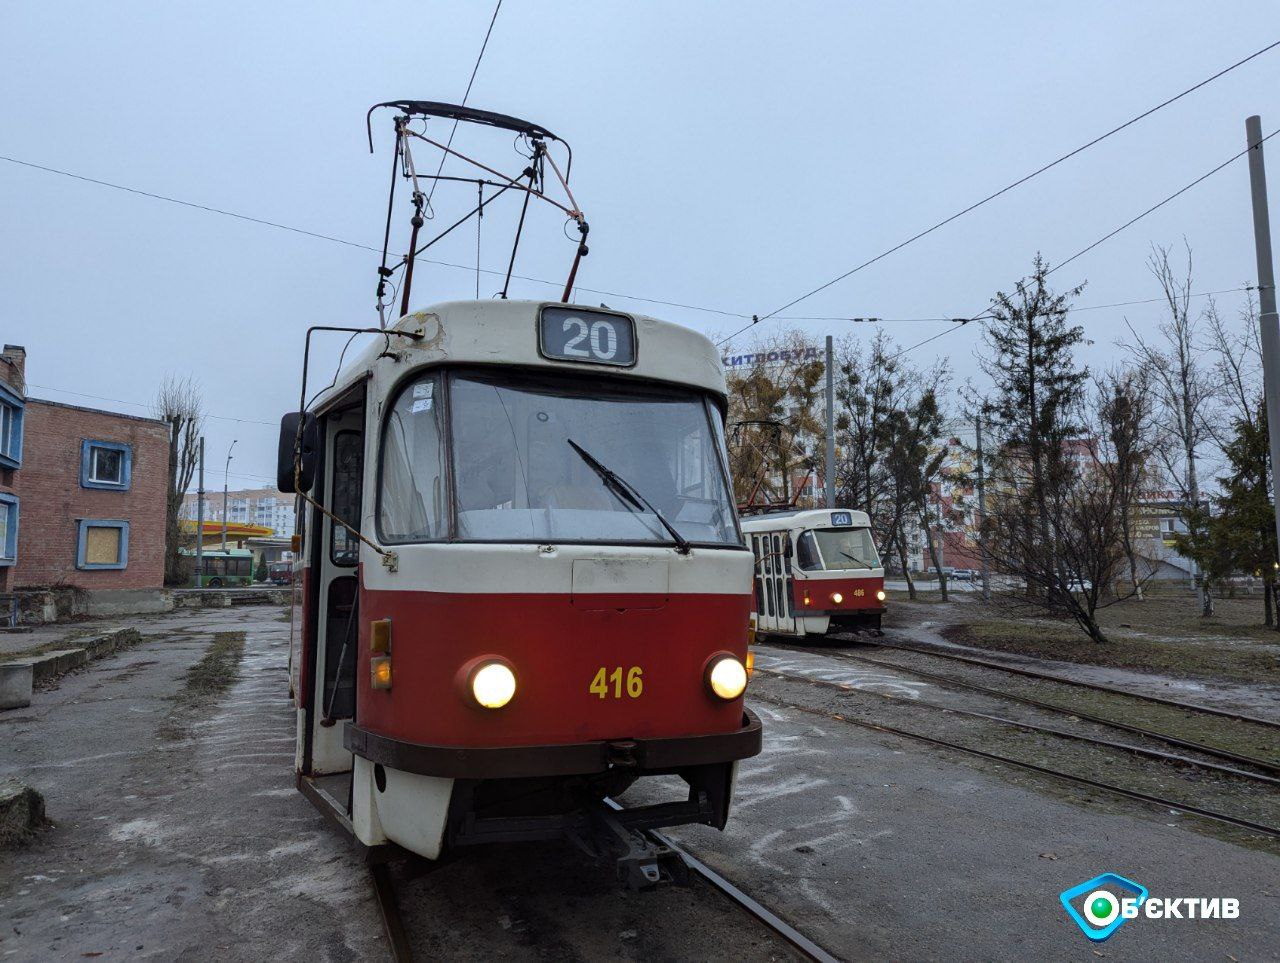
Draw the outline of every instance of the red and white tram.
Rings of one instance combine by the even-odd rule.
[[[297,785],[370,847],[391,843],[432,859],[464,844],[581,835],[586,821],[605,819],[609,835],[684,823],[726,824],[737,761],[761,750],[761,724],[742,704],[747,678],[751,557],[744,546],[728,479],[724,436],[725,384],[718,350],[696,332],[655,319],[560,303],[484,299],[446,303],[405,316],[385,331],[301,413],[284,416],[279,487],[301,490],[299,574],[291,632],[292,682],[297,709]],[[604,803],[644,776],[682,776],[689,792],[679,800],[616,812]]]
[[[884,571],[873,540],[868,515],[862,511],[822,509],[776,512],[742,520],[742,528],[749,538],[755,559],[754,598],[756,629],[762,634],[795,636],[822,635],[838,629],[879,629],[885,607]]]

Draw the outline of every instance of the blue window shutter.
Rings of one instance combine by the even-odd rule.
[[[0,560],[0,566],[7,567],[15,564],[17,557],[18,530],[20,517],[20,502],[19,497],[5,493],[0,493],[0,512],[7,516],[2,556]]]
[[[128,444],[94,439],[84,439],[82,443],[80,473],[80,483],[83,488],[117,491],[128,491],[131,486],[132,450]],[[95,449],[119,452],[121,459],[120,481],[116,482],[94,480],[92,476],[92,456]]]
[[[77,522],[76,568],[83,570],[124,570],[128,563],[128,545],[130,526],[129,521],[117,519],[93,519],[79,518]],[[118,563],[91,563],[87,561],[86,554],[88,533],[91,528],[114,528],[120,531],[120,546]]]
[[[23,427],[25,416],[25,399],[5,383],[0,382],[0,408],[8,410],[12,419],[8,447],[0,445],[0,467],[14,469],[20,468],[22,457]]]

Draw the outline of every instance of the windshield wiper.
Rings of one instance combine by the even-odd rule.
[[[607,468],[597,459],[571,439],[565,439],[573,449],[602,480],[606,487],[632,508],[637,511],[648,508],[671,536],[680,554],[689,554],[692,545],[655,506],[651,504],[637,489],[616,473]]]
[[[856,563],[861,567],[870,569],[871,567],[869,563],[853,556],[842,550],[838,550],[840,554]]]

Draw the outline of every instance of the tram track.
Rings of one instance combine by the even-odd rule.
[[[697,858],[693,853],[660,831],[651,830],[643,834],[656,844],[668,848],[677,854],[691,873],[700,878],[718,892],[742,909],[808,959],[822,963],[839,963],[840,958],[833,955],[800,932],[793,926]]]
[[[857,692],[871,695],[914,708],[927,708],[966,717],[993,722],[1026,730],[1122,751],[1164,762],[1210,770],[1233,776],[1280,787],[1280,779],[1239,769],[1125,743],[1116,742],[1051,727],[920,699],[905,699],[888,694],[821,679],[781,672],[758,666],[756,672],[801,683],[809,683],[834,689],[846,694]]]
[[[1077,679],[1062,675],[941,650],[938,646],[912,645],[885,641],[881,638],[869,643],[881,648],[909,652],[1004,672],[1038,680],[1053,682],[1099,692],[1123,696],[1185,711],[1214,716],[1274,729],[1280,729],[1280,721],[1226,709],[1141,693],[1119,687]],[[849,641],[855,640],[849,636],[836,636]]]
[[[773,705],[881,733],[895,736],[966,754],[1064,781],[1093,788],[1169,810],[1188,814],[1280,839],[1280,828],[1156,795],[1071,773],[945,739],[881,723],[855,718],[839,713],[764,695],[756,691],[754,698]],[[797,676],[797,681],[808,682],[819,681]]]
[[[687,848],[660,831],[648,830],[641,834],[654,844],[668,849],[677,855],[691,875],[698,878],[784,941],[806,959],[820,963],[841,963],[840,959],[803,934],[791,924],[703,862]],[[369,865],[370,878],[383,929],[388,941],[389,956],[393,963],[412,963],[414,957],[388,861],[380,861]],[[611,808],[622,809],[620,805],[610,799],[604,802]],[[416,859],[410,853],[405,858]]]
[[[370,865],[370,876],[379,913],[387,939],[392,963],[412,963],[413,956],[394,886],[387,863],[383,862]]]
[[[1068,707],[918,668],[881,660],[858,654],[790,645],[774,645],[765,643],[765,647],[786,651],[796,651],[850,663],[865,664],[931,681],[941,685],[974,692],[996,699],[1019,704],[1126,732],[1171,746],[1195,752],[1241,766],[1253,767],[1271,775],[1263,779],[1280,785],[1280,764],[1163,732]],[[1238,775],[1253,776],[1254,774],[1220,766],[1211,766]],[[1138,699],[1146,698],[1140,694],[1124,693]],[[1168,759],[1183,759],[1169,754]],[[1186,760],[1194,764],[1209,765],[1190,760]]]

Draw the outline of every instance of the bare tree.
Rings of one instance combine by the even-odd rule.
[[[885,412],[879,434],[879,460],[887,474],[883,502],[884,510],[877,514],[884,527],[876,533],[879,541],[891,550],[896,549],[911,599],[915,597],[915,583],[909,574],[907,533],[913,525],[923,534],[930,557],[940,576],[940,586],[945,600],[947,590],[927,503],[930,490],[939,476],[946,451],[937,444],[944,419],[939,400],[949,380],[949,368],[944,359],[926,372],[912,370],[905,373],[893,408]]]
[[[839,473],[839,496],[842,503],[859,508],[875,517],[880,511],[889,484],[884,463],[884,441],[887,417],[908,389],[909,373],[900,359],[898,346],[882,330],[877,332],[862,351],[862,343],[850,336],[839,345],[835,378],[837,448],[842,455]]]
[[[1146,369],[1120,369],[1112,368],[1095,380],[1093,421],[1100,450],[1096,468],[1110,482],[1115,492],[1119,534],[1128,567],[1131,590],[1141,600],[1143,583],[1150,573],[1140,570],[1134,539],[1134,532],[1143,496],[1152,486],[1151,467],[1156,441],[1152,392]]]
[[[798,470],[809,471],[815,466],[818,442],[823,430],[818,411],[818,395],[825,368],[817,348],[798,332],[790,331],[766,342],[758,342],[745,354],[745,372],[732,372],[727,376],[730,468],[739,503],[760,497],[771,503],[788,503],[794,496],[792,475]]]
[[[1154,245],[1147,265],[1160,286],[1168,314],[1158,329],[1158,339],[1143,339],[1125,319],[1134,342],[1121,344],[1146,372],[1154,390],[1160,414],[1160,424],[1170,443],[1157,446],[1157,450],[1170,476],[1178,486],[1184,507],[1184,523],[1189,524],[1198,516],[1201,499],[1197,468],[1197,454],[1207,435],[1205,416],[1218,391],[1215,369],[1205,361],[1200,329],[1201,315],[1191,310],[1193,278],[1191,249],[1183,240],[1187,251],[1185,272],[1176,270],[1170,261],[1170,248]],[[1201,614],[1208,617],[1213,611],[1213,597],[1206,579],[1200,578]]]
[[[1272,474],[1264,392],[1258,306],[1251,292],[1238,313],[1238,326],[1224,320],[1212,298],[1203,313],[1209,328],[1209,347],[1216,359],[1218,395],[1206,428],[1220,452],[1228,472],[1218,480],[1223,492],[1219,503],[1224,517],[1206,520],[1205,538],[1185,540],[1188,547],[1211,562],[1226,556],[1237,571],[1252,571],[1264,580],[1264,624],[1280,626],[1280,620],[1272,618],[1277,586],[1276,582]]]
[[[1230,432],[1223,432],[1236,419],[1253,426],[1262,392],[1262,356],[1257,303],[1250,292],[1244,305],[1239,312],[1240,327],[1235,327],[1223,319],[1214,300],[1210,299],[1204,311],[1204,318],[1209,328],[1208,346],[1215,357],[1216,384],[1215,409],[1213,417],[1207,419],[1206,430],[1220,449],[1225,450],[1230,443]]]
[[[169,426],[169,471],[166,510],[165,543],[165,582],[170,585],[183,583],[187,577],[180,553],[181,537],[179,518],[185,494],[191,483],[198,457],[199,440],[204,420],[203,401],[201,389],[190,376],[180,377],[170,373],[158,388],[153,408],[154,415]]]

